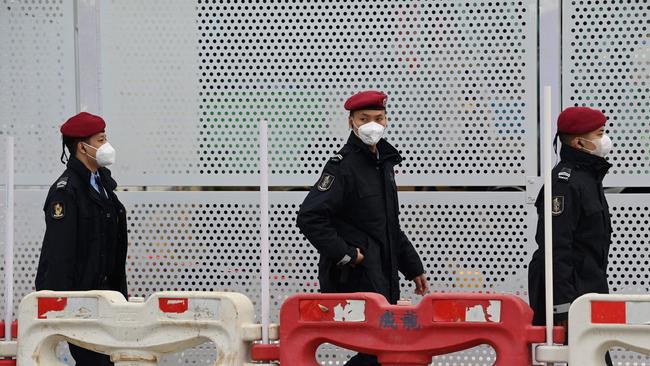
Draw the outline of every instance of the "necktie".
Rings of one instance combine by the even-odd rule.
[[[108,199],[107,194],[102,184],[99,174],[96,174],[95,177],[95,181],[98,187],[100,196],[104,198],[104,199]]]

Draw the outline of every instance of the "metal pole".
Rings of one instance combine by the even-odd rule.
[[[269,343],[269,325],[270,303],[270,259],[269,236],[269,218],[268,165],[268,123],[265,119],[260,121],[259,151],[260,161],[259,165],[260,173],[260,237],[261,259],[262,264],[261,273],[261,300],[263,333],[263,343]]]
[[[552,346],[553,342],[553,255],[552,218],[552,171],[553,167],[552,158],[552,134],[551,109],[552,105],[551,94],[551,86],[545,86],[544,91],[543,127],[544,137],[542,147],[544,167],[543,171],[544,181],[544,194],[545,260],[545,292],[546,336],[547,344]]]
[[[13,260],[14,250],[14,139],[11,135],[6,137],[6,160],[5,164],[6,170],[6,200],[5,215],[6,221],[5,236],[4,266],[5,270],[4,281],[5,287],[4,291],[5,303],[5,340],[10,341],[12,337],[11,331],[11,327],[13,319],[13,309],[14,283],[13,279],[14,265]]]
[[[74,35],[74,46],[75,68],[75,93],[76,97],[75,102],[76,113],[81,112],[81,102],[80,69],[79,42],[79,19],[78,0],[73,0],[73,13]]]

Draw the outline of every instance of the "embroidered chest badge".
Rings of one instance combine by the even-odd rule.
[[[65,208],[63,202],[53,202],[51,206],[51,217],[54,219],[61,219],[65,217]]]
[[[558,216],[562,214],[564,210],[564,196],[554,196],[552,200],[552,215],[554,216]]]
[[[333,175],[325,173],[320,179],[317,184],[317,189],[322,192],[328,191],[332,186],[335,179]]]

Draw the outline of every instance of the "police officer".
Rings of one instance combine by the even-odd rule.
[[[400,298],[399,271],[409,280],[414,280],[416,294],[424,295],[429,289],[423,266],[418,254],[400,227],[397,187],[394,178],[394,166],[400,164],[402,159],[398,151],[382,137],[388,124],[385,108],[388,96],[378,91],[363,91],[349,98],[344,107],[350,112],[348,121],[351,131],[348,141],[339,152],[328,161],[319,180],[312,188],[301,206],[297,219],[298,227],[320,254],[319,269],[319,281],[322,293],[374,292],[384,295],[389,302],[395,304]],[[368,365],[379,365],[375,356],[358,354],[348,362],[347,366]]]
[[[125,266],[127,246],[126,211],[114,192],[117,184],[106,167],[115,162],[115,151],[107,140],[104,121],[101,117],[83,112],[69,119],[60,127],[64,148],[61,158],[63,163],[66,157],[65,148],[69,151],[68,167],[50,188],[44,206],[46,228],[35,283],[36,290],[78,291],[89,290],[116,290],[127,296]],[[70,344],[70,351],[78,366],[95,366],[112,365],[109,356],[93,352]]]
[[[566,326],[570,304],[581,295],[589,293],[608,293],[607,268],[612,229],[608,204],[604,192],[602,182],[611,166],[605,159],[612,147],[612,140],[603,132],[607,117],[598,110],[585,107],[570,107],[563,111],[558,118],[557,125],[558,133],[562,146],[560,154],[561,160],[552,172],[553,260],[554,314],[554,323]],[[542,188],[537,199],[538,221],[536,239],[538,246],[530,262],[528,275],[530,304],[534,311],[534,325],[545,325],[544,252],[544,201]],[[607,364],[612,365],[608,353]]]

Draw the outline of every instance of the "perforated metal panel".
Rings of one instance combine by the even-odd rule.
[[[259,310],[259,273],[258,192],[120,192],[120,197],[128,208],[130,245],[127,263],[130,295],[147,296],[156,291],[169,290],[224,290],[241,292],[249,296]],[[403,228],[421,254],[427,268],[433,289],[441,291],[505,291],[525,296],[525,266],[532,248],[532,218],[523,193],[497,193],[488,197],[477,193],[468,195],[457,193],[401,193]],[[295,224],[297,210],[307,192],[273,192],[271,196],[271,216],[272,320],[277,321],[278,311],[285,298],[294,293],[317,290],[317,253],[299,232]],[[19,191],[16,198],[17,228],[16,301],[33,290],[33,283],[44,227],[42,206],[46,191]],[[439,358],[443,362],[485,357],[486,349],[478,349],[473,352]],[[320,353],[320,360],[340,360],[341,351],[324,348]],[[196,350],[186,352],[183,360],[200,360],[208,353]],[[403,283],[403,296],[418,301],[410,284]],[[485,255],[491,261],[482,261],[478,255]]]
[[[536,173],[536,33],[535,1],[503,1],[498,3],[431,1],[354,1],[329,3],[299,2],[262,3],[254,1],[232,2],[197,1],[199,2],[113,0],[101,3],[102,77],[105,115],[109,121],[109,132],[121,155],[116,168],[125,184],[257,185],[257,151],[258,123],[262,118],[270,122],[271,185],[310,185],[315,181],[325,160],[347,139],[347,115],[342,106],[345,99],[354,92],[370,87],[385,90],[390,96],[388,137],[398,146],[407,159],[399,171],[404,185],[461,184],[465,185],[524,184],[524,176]]]
[[[190,185],[200,183],[192,178],[197,176],[199,140],[198,120],[200,112],[198,98],[197,16],[196,3],[192,1],[156,0],[137,1],[109,0],[98,4],[100,10],[101,70],[101,93],[103,108],[102,112],[107,121],[109,139],[116,148],[118,163],[113,167],[124,185]],[[205,186],[218,182],[213,178],[211,182],[204,180]]]
[[[129,212],[129,256],[127,264],[130,295],[147,296],[154,292],[168,289],[236,291],[248,294],[259,311],[259,285],[258,192],[119,192]],[[534,236],[536,215],[532,206],[524,204],[525,193],[467,193],[401,192],[401,225],[422,256],[433,289],[437,291],[472,291],[514,293],[526,299],[527,264],[535,247]],[[298,292],[317,291],[317,253],[298,231],[295,225],[295,214],[307,192],[271,192],[271,218],[272,320],[276,321],[280,305],[288,295]],[[608,195],[613,217],[614,240],[610,255],[610,288],[615,293],[643,293],[648,291],[648,222],[650,218],[650,195]],[[46,192],[19,190],[16,197],[16,301],[33,290],[33,284],[44,228],[42,205]],[[494,352],[487,346],[470,351],[436,358],[437,365],[489,365],[494,359]],[[167,358],[170,365],[181,359],[186,363],[204,364],[209,344],[202,349],[195,349]],[[337,364],[347,352],[323,346],[318,354],[321,361]],[[403,296],[419,302],[410,284],[402,283]],[[618,360],[640,360],[639,356],[621,353]],[[4,236],[0,236],[0,250],[3,246]]]
[[[129,209],[130,245],[129,256],[130,292],[139,296],[169,288],[173,290],[187,289],[208,290],[214,287],[247,293],[257,306],[259,293],[259,270],[258,193],[230,192],[122,192],[121,196]],[[508,292],[526,297],[525,265],[535,244],[531,244],[535,221],[523,193],[495,193],[487,195],[476,193],[401,193],[402,225],[430,268],[433,290]],[[273,192],[271,196],[271,257],[273,306],[277,310],[286,297],[298,291],[313,291],[317,289],[317,253],[299,232],[295,224],[296,213],[307,192]],[[411,285],[403,284],[405,294],[413,295]],[[150,282],[153,275],[159,282]],[[495,261],[485,261],[485,256]]]
[[[25,295],[34,291],[34,280],[45,228],[43,205],[48,192],[43,190],[18,190],[15,195],[14,242],[14,315],[17,314],[18,304]],[[0,192],[0,270],[4,275],[5,225],[5,192],[3,188]],[[5,314],[4,301],[0,306],[0,314]],[[4,277],[1,283],[4,292]]]
[[[64,0],[43,1],[39,0],[0,0],[0,96],[0,136],[10,134],[16,137],[16,184],[50,184],[56,177],[60,164],[58,164],[61,148],[60,135],[57,127],[75,111],[75,88],[73,14],[72,1]],[[4,157],[0,161],[0,176],[4,175]]]
[[[170,290],[235,291],[243,293],[250,297],[259,311],[260,278],[257,194],[227,193],[172,193],[168,192],[146,193],[134,193],[120,192],[120,196],[128,210],[129,236],[129,249],[127,263],[127,272],[130,295],[146,297],[157,291]],[[16,196],[15,299],[16,311],[21,298],[32,291],[45,227],[42,208],[47,192],[43,190],[18,190]],[[162,364],[167,365],[190,364],[211,364],[210,350],[215,345],[207,344],[200,347],[165,357]],[[4,248],[4,221],[0,228],[0,261]],[[4,220],[4,190],[0,191],[0,220]],[[0,302],[0,314],[4,314],[4,302]],[[4,273],[3,268],[4,262],[0,262],[0,272]]]
[[[433,291],[462,291],[507,292],[527,298],[526,266],[534,248],[535,213],[532,206],[525,204],[525,194],[517,192],[509,193],[492,192],[488,194],[474,193],[401,192],[400,196],[402,228],[420,253],[429,274]],[[295,219],[299,206],[306,194],[273,192],[272,202],[282,202],[274,205],[271,214],[273,222],[271,241],[274,245],[271,260],[273,274],[283,280],[276,282],[273,288],[274,304],[277,308],[286,297],[301,289],[317,288],[317,253],[295,226]],[[410,283],[402,283],[402,296],[416,300]]]
[[[310,185],[318,175],[322,164],[347,138],[347,116],[341,105],[348,95],[365,88],[380,88],[390,93],[389,114],[391,125],[387,135],[408,158],[398,172],[408,185],[469,184],[523,184],[523,176],[535,174],[536,96],[535,73],[536,61],[534,1],[504,1],[495,6],[481,2],[428,2],[362,1],[328,4],[305,2],[267,5],[254,2],[229,3],[113,0],[100,3],[101,80],[99,92],[110,136],[119,152],[115,169],[125,185],[255,185],[257,181],[257,125],[260,119],[268,119],[271,126],[271,183],[275,185]],[[58,171],[59,136],[55,128],[74,112],[74,59],[72,29],[72,1],[34,2],[5,0],[0,24],[7,30],[0,39],[16,52],[3,53],[1,76],[16,88],[3,88],[2,129],[21,137],[21,146],[37,146],[21,155],[19,184],[50,184]],[[380,19],[381,29],[366,20],[368,16]],[[26,50],[27,44],[40,46]]]
[[[503,292],[516,294],[527,300],[527,265],[536,246],[534,239],[536,216],[532,206],[525,204],[525,194],[520,192],[506,193],[466,193],[402,192],[400,196],[402,228],[413,243],[423,260],[433,291],[490,292]],[[274,281],[272,285],[272,309],[277,310],[286,297],[297,292],[317,290],[317,253],[295,226],[295,219],[299,206],[307,193],[286,193],[274,192],[272,196],[272,249],[271,265]],[[491,365],[494,360],[494,352],[490,347],[484,346],[460,353],[437,357],[434,364],[475,365]],[[342,359],[350,353],[330,346],[319,348],[319,359],[327,364],[343,364]],[[419,302],[420,297],[414,294],[412,284],[402,280],[402,297],[411,299],[415,303]],[[279,313],[272,311],[275,321]]]
[[[614,231],[612,248],[610,252],[610,260],[608,269],[610,290],[614,293],[632,294],[637,293],[650,293],[650,195],[608,195],[608,201],[610,205]]]
[[[524,185],[524,178],[537,174],[537,1],[432,1],[256,2],[112,0],[99,2],[99,104],[108,123],[109,138],[118,151],[118,161],[113,170],[121,185],[258,185],[257,130],[260,119],[270,121],[271,185],[312,185],[325,161],[347,138],[347,114],[341,106],[348,95],[366,88],[384,89],[390,96],[388,137],[407,159],[397,170],[400,185]],[[162,290],[226,290],[247,293],[259,311],[258,193],[252,192],[120,192],[129,212],[129,291],[141,297]],[[650,163],[648,103],[650,6],[644,1],[627,1],[563,1],[563,105],[583,104],[602,108],[610,117],[609,132],[615,141],[609,185],[647,186]],[[73,1],[0,0],[0,136],[10,133],[17,137],[17,184],[49,185],[61,173],[58,124],[74,113]],[[534,247],[535,214],[522,193],[455,193],[401,192],[402,225],[424,259],[434,291],[509,292],[526,298],[526,266]],[[281,302],[292,293],[317,290],[317,254],[295,227],[295,214],[306,192],[271,193],[272,316],[275,322]],[[610,195],[615,233],[609,271],[612,293],[648,292],[647,253],[650,197],[638,195]],[[46,192],[19,190],[16,199],[16,301],[31,291],[44,229],[42,205]],[[482,347],[433,360],[439,365],[490,365],[495,358],[492,348]],[[209,344],[165,358],[162,364],[209,364]],[[348,352],[324,345],[318,352],[323,364],[342,364]],[[650,364],[645,358],[619,351],[615,358],[622,364]],[[416,300],[410,284],[402,283],[403,294]]]
[[[608,132],[614,141],[614,148],[609,160],[615,166],[604,183],[611,186],[647,186],[650,175],[650,93],[650,6],[647,1],[625,1],[606,0],[584,1],[563,1],[563,102],[564,106],[585,105],[601,109],[608,117]]]
[[[650,194],[613,194],[607,196],[612,216],[613,236],[613,242],[610,250],[608,272],[609,286],[611,293],[632,294],[645,294],[650,293]],[[620,365],[650,365],[650,357],[631,352],[618,351],[613,353],[614,360],[618,361]]]
[[[231,291],[240,292],[248,296],[259,310],[260,279],[259,234],[259,197],[251,193],[215,193],[203,192],[189,193],[171,192],[125,193],[120,195],[128,211],[129,217],[128,221],[130,244],[127,262],[130,295],[145,296],[162,290]]]

